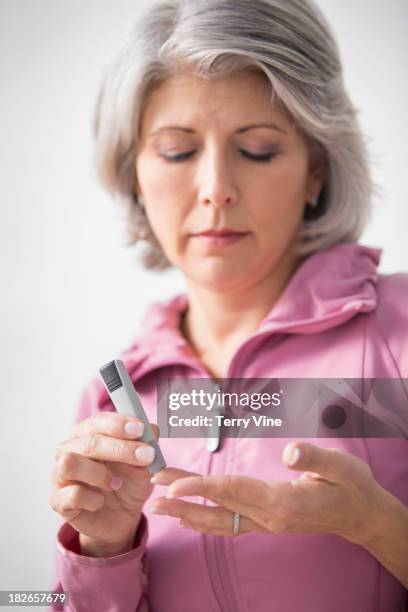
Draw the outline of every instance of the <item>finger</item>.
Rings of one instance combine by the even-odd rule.
[[[263,528],[250,519],[244,516],[240,516],[240,526],[238,534],[233,533],[233,513],[225,508],[220,506],[208,506],[176,499],[170,499],[164,497],[156,499],[149,511],[155,514],[166,515],[181,519],[181,524],[188,526],[202,533],[217,535],[232,536],[255,531],[267,531]]]
[[[359,458],[351,454],[338,449],[326,449],[307,443],[294,441],[288,444],[284,449],[282,456],[283,463],[290,469],[312,472],[316,473],[331,483],[340,484],[347,484],[354,481],[358,481],[371,473],[369,466]]]
[[[153,461],[155,452],[151,445],[139,442],[120,439],[106,435],[97,433],[93,433],[82,437],[75,437],[60,443],[56,448],[54,456],[57,461],[64,453],[71,452],[77,453],[94,460],[105,461],[120,462],[144,467],[148,465]]]
[[[263,517],[271,506],[271,490],[266,482],[244,476],[234,475],[195,476],[178,479],[170,485],[167,495],[168,498],[191,496],[200,496],[208,499],[221,506],[244,515],[256,521],[256,517]]]
[[[226,526],[218,529],[214,529],[206,525],[200,524],[190,523],[186,521],[182,521],[178,524],[180,528],[192,529],[198,533],[228,537],[236,537],[245,533],[256,532],[271,533],[270,531],[246,517],[240,517],[240,527],[238,533],[233,532],[232,527],[233,513],[230,511],[226,511],[229,513],[231,525],[227,527],[227,522]]]
[[[125,415],[116,412],[106,412],[102,411],[73,425],[72,430],[72,437],[83,437],[94,433],[98,433],[118,438],[133,439],[141,437],[144,431],[144,425],[142,421],[136,417]],[[152,424],[155,435],[158,439],[158,429],[157,425]]]
[[[177,479],[186,477],[191,476],[196,476],[200,474],[176,468],[166,468],[156,473],[149,481],[154,484],[165,485],[169,485]]]
[[[52,475],[52,481],[55,486],[62,487],[73,482],[80,482],[109,491],[117,490],[123,485],[123,480],[103,463],[88,458],[76,453],[71,452],[67,452],[60,457],[56,462]]]
[[[73,484],[53,491],[49,499],[50,506],[67,521],[71,521],[79,515],[82,510],[86,510],[95,512],[101,509],[105,503],[105,498],[103,494],[87,488],[85,485]]]

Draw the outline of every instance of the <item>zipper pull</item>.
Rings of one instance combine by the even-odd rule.
[[[212,418],[212,425],[208,430],[206,447],[208,452],[212,453],[217,451],[220,447],[221,441],[221,425],[218,424],[219,419],[214,418],[223,414],[223,407],[220,402],[216,402],[218,403],[213,407]],[[216,386],[216,391],[220,391],[220,387]]]
[[[207,439],[207,445],[206,445],[208,452],[212,453],[217,451],[220,445],[220,437],[219,432],[216,437],[212,437]]]

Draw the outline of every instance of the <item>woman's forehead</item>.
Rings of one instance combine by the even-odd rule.
[[[283,131],[291,127],[281,107],[271,99],[271,90],[265,76],[252,72],[243,74],[239,73],[227,77],[209,80],[190,74],[184,74],[169,77],[153,90],[145,102],[143,117],[143,123],[150,132],[155,132],[173,123],[187,125],[217,117],[229,123],[234,122],[244,125],[264,122],[274,124]]]

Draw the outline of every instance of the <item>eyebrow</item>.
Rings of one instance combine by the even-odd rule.
[[[270,122],[268,123],[256,123],[244,126],[236,130],[236,133],[242,133],[255,128],[268,128],[285,134],[289,133],[276,124]],[[174,125],[168,125],[166,126],[162,126],[150,134],[149,137],[150,138],[154,136],[160,132],[164,130],[177,130],[182,131],[186,133],[196,133],[192,128]]]

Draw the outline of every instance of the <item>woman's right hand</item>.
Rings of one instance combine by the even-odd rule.
[[[144,427],[139,419],[114,412],[101,412],[75,424],[72,431],[73,437],[58,444],[54,456],[56,460],[51,477],[53,488],[49,500],[51,507],[67,522],[79,532],[81,544],[87,543],[91,551],[93,545],[99,545],[101,550],[111,551],[118,550],[131,543],[140,521],[143,504],[152,492],[153,486],[150,482],[151,475],[146,467],[153,461],[154,451],[150,445],[136,441],[143,433],[143,429],[126,434],[125,425],[130,423]],[[154,434],[158,437],[158,427],[152,423]],[[150,457],[142,457],[144,450],[152,453]]]

